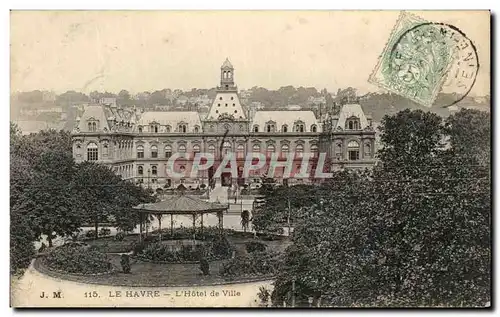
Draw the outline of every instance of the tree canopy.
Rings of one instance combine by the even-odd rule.
[[[489,167],[484,161],[489,145],[488,119],[484,113],[463,109],[445,122],[437,115],[420,111],[404,111],[384,118],[382,125],[380,164],[372,171],[335,173],[331,182],[313,190],[323,198],[301,209],[295,223],[293,246],[286,251],[283,268],[276,281],[273,300],[277,305],[286,300],[290,305],[292,281],[295,281],[297,302],[305,305],[307,297],[322,298],[324,305],[347,306],[482,306],[490,300],[491,233],[490,228],[491,207],[490,176]],[[315,195],[305,191],[294,193],[299,201]],[[464,134],[472,129],[471,133],[486,140],[469,139]]]

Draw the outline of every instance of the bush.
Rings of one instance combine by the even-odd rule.
[[[227,257],[231,255],[233,250],[226,236],[218,236],[213,240],[212,245],[212,251],[215,256],[220,257]]]
[[[143,242],[134,242],[132,248],[133,255],[137,255],[141,253],[142,253],[143,250],[148,246],[149,242],[145,241],[141,241]]]
[[[126,254],[122,254],[120,262],[121,264],[123,273],[127,274],[130,273],[131,269],[129,256]]]
[[[127,235],[125,232],[119,232],[114,236],[114,240],[117,241],[123,241]]]
[[[101,228],[101,230],[99,232],[99,236],[109,236],[111,234],[111,230],[108,228]]]
[[[219,272],[221,276],[228,277],[251,275],[272,275],[276,274],[279,265],[280,253],[255,252],[246,255],[238,256],[225,262],[221,267]]]
[[[263,252],[266,250],[267,246],[267,245],[261,242],[257,241],[250,241],[245,243],[245,247],[247,252],[249,253],[258,252]]]
[[[86,274],[90,274],[105,273],[111,270],[112,266],[105,254],[87,247],[69,243],[71,244],[66,244],[51,251],[44,259],[44,263],[51,269],[62,271],[69,273]]]
[[[95,236],[95,232],[97,231],[93,230],[90,230],[85,233],[85,237],[90,238],[94,238]]]
[[[166,245],[159,243],[151,243],[144,248],[140,255],[145,258],[153,261],[164,262],[175,262],[198,261],[200,258],[200,248],[198,247],[193,248],[193,246],[189,245],[183,245],[180,251],[173,251]]]

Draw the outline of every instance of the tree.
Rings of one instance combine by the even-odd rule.
[[[124,105],[128,105],[132,103],[131,97],[129,92],[126,90],[122,90],[118,93],[117,98],[117,100],[119,104]]]
[[[384,119],[381,125],[383,148],[380,152],[381,168],[375,171],[374,178],[377,185],[377,191],[385,197],[383,206],[372,225],[376,233],[369,249],[381,259],[383,264],[377,266],[377,295],[388,299],[395,305],[462,305],[469,306],[482,305],[489,300],[490,227],[490,185],[488,171],[465,160],[454,147],[456,143],[450,142],[452,148],[444,149],[441,142],[448,137],[440,119],[434,114],[408,110]],[[465,121],[451,119],[455,124],[453,129],[462,132]]]
[[[321,296],[330,305],[344,305],[362,301],[368,302],[373,299],[370,293],[373,284],[372,275],[364,271],[365,263],[374,261],[373,255],[365,249],[366,243],[370,238],[370,225],[371,217],[376,207],[372,183],[369,178],[369,173],[344,171],[334,173],[332,180],[321,189],[316,188],[317,195],[315,201],[302,209],[302,216],[296,220],[296,225],[294,231],[293,245],[286,249],[283,263],[275,283],[272,299],[275,304],[280,304],[284,301],[291,305],[293,295],[297,306],[308,306],[308,298],[312,297],[316,300]],[[304,199],[307,195],[304,193],[296,199]],[[296,294],[291,294],[294,287]]]
[[[294,245],[287,249],[281,273],[276,280],[273,300],[277,305],[284,300],[289,303],[293,280],[299,305],[309,296],[321,297],[325,305],[400,306],[481,306],[490,300],[490,285],[491,241],[490,230],[491,198],[489,168],[470,160],[471,156],[453,148],[445,148],[441,142],[464,130],[465,121],[452,119],[455,124],[449,127],[458,131],[450,132],[435,114],[418,111],[403,111],[395,115],[384,118],[382,128],[383,149],[380,153],[381,164],[370,173],[334,173],[332,181],[324,185],[321,196],[326,198],[301,209],[294,231]],[[298,194],[298,199],[304,199],[309,195]]]
[[[490,123],[491,119],[490,114],[482,111],[466,109],[461,109],[460,111],[452,115],[447,118],[445,128],[447,135],[449,135],[449,140],[451,147],[456,154],[462,157],[471,159],[477,163],[488,167],[490,163],[489,156],[490,158],[491,147],[490,143],[491,127]]]
[[[142,203],[147,203],[154,202],[154,197],[152,197],[150,190],[145,189],[141,186],[136,185],[132,182],[121,180],[121,186],[116,188],[120,188],[117,199],[118,203],[115,208],[111,209],[111,214],[113,215],[115,227],[123,231],[131,231],[139,224],[140,220],[139,214],[135,209],[131,208]]]
[[[78,92],[72,90],[64,93],[56,97],[56,104],[61,105],[69,105],[73,103],[89,102],[89,96],[85,95],[84,93]]]
[[[288,217],[290,208],[290,220],[293,221],[301,217],[302,209],[313,204],[322,190],[322,188],[311,185],[298,185],[290,187],[275,187],[274,184],[263,181],[260,193],[263,195],[255,201],[252,224],[255,230],[260,232],[272,234],[283,232],[283,227],[287,225]]]
[[[113,214],[115,210],[120,204],[119,199],[124,197],[120,192],[123,186],[120,176],[116,175],[109,167],[101,164],[87,161],[77,164],[76,172],[73,181],[74,190],[78,193],[78,208],[82,213],[84,220],[94,224],[95,230],[95,238],[98,238],[99,223],[108,221],[109,216]]]
[[[34,238],[39,239],[45,234],[51,247],[54,236],[64,236],[73,234],[81,225],[81,216],[76,209],[77,194],[72,189],[71,182],[74,172],[74,162],[72,156],[65,153],[51,151],[42,154],[32,166],[32,176],[29,183],[16,202],[16,208],[19,208],[33,230]]]
[[[138,213],[131,208],[140,204],[154,201],[154,197],[151,196],[152,192],[123,179],[117,175],[108,167],[104,165],[92,162],[84,162],[77,165],[77,170],[75,174],[73,186],[78,193],[79,203],[79,208],[84,216],[85,220],[94,224],[95,230],[95,237],[98,238],[99,223],[106,222],[113,218],[116,227],[124,231],[129,231],[135,228],[139,221]]]
[[[11,208],[10,227],[10,274],[18,274],[23,272],[29,265],[35,256],[35,252],[33,234],[31,227],[26,218],[16,205],[15,207]]]

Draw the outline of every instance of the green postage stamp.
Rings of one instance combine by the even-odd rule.
[[[407,12],[402,12],[379,59],[378,63],[369,78],[369,82],[389,91],[407,98],[430,108],[434,103],[439,93],[446,87],[452,87],[456,94],[452,101],[447,102],[441,106],[450,106],[456,103],[466,96],[474,84],[479,67],[477,53],[473,43],[456,27],[442,23],[429,22]]]

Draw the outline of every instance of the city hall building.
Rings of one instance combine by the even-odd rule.
[[[365,115],[360,105],[354,102],[342,105],[339,115],[333,115],[328,111],[321,117],[317,117],[313,111],[289,110],[281,111],[249,110],[240,101],[235,80],[235,70],[227,58],[220,70],[220,85],[208,113],[203,115],[195,111],[140,111],[134,107],[126,109],[115,103],[103,101],[87,106],[77,121],[72,133],[73,155],[77,162],[88,160],[110,165],[116,173],[127,179],[154,187],[174,187],[180,184],[194,188],[201,184],[240,185],[259,181],[269,173],[269,163],[245,176],[243,172],[246,157],[251,154],[259,153],[269,160],[273,157],[291,164],[292,174],[284,174],[285,166],[275,167],[273,178],[278,182],[291,184],[313,182],[320,154],[324,152],[325,160],[321,170],[325,172],[343,168],[364,168],[374,165],[375,143],[375,132],[370,118]],[[213,167],[191,173],[192,163],[196,153],[211,153],[214,158]],[[226,172],[216,176],[216,171],[227,153],[234,153],[237,175]],[[295,177],[301,168],[305,154],[308,158],[307,171],[312,177],[306,178]],[[177,175],[184,173],[185,176],[172,176],[167,163],[175,153],[176,157],[173,168]]]

